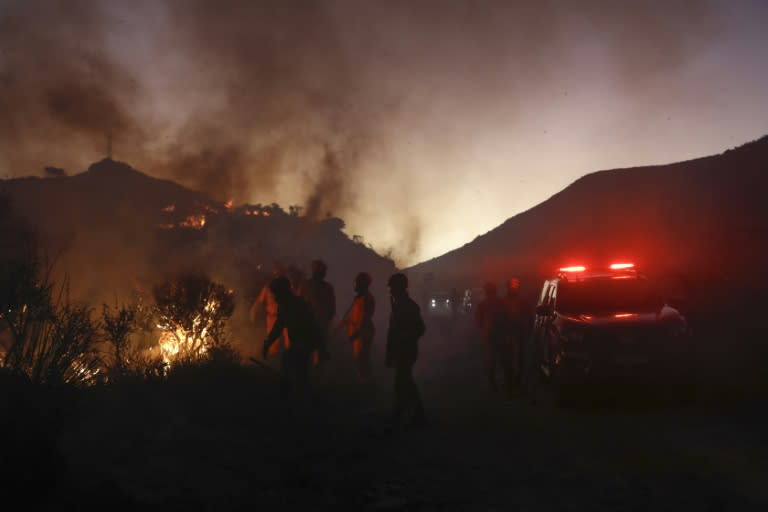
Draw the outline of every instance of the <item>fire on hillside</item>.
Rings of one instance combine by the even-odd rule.
[[[208,217],[224,214],[236,215],[238,214],[250,217],[268,217],[272,216],[271,208],[259,205],[246,205],[235,210],[233,206],[233,200],[229,199],[223,206],[223,211],[217,207],[209,204],[201,205],[196,205],[197,211],[186,215],[180,214],[179,209],[176,204],[171,203],[161,208],[161,212],[168,221],[157,224],[157,228],[164,230],[170,230],[178,228],[194,229],[199,230],[204,228],[208,221]]]

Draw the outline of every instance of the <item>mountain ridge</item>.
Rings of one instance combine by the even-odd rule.
[[[720,153],[667,164],[603,170],[584,175],[537,205],[510,218],[464,245],[442,255],[405,269],[418,283],[428,278],[444,288],[452,286],[469,287],[486,280],[502,280],[511,275],[522,274],[528,277],[530,286],[539,286],[540,279],[568,260],[599,260],[613,257],[636,258],[659,275],[691,271],[702,275],[717,272],[718,263],[729,260],[726,247],[734,248],[740,264],[753,263],[768,252],[765,231],[768,227],[768,208],[760,197],[768,181],[768,135]],[[748,256],[750,246],[756,254]],[[745,281],[748,276],[740,275],[740,281]],[[664,254],[668,255],[667,261],[661,261]]]

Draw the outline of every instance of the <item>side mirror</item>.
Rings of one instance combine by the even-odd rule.
[[[546,304],[541,304],[536,307],[535,311],[537,316],[547,316],[551,315],[552,311],[552,307],[550,305]]]

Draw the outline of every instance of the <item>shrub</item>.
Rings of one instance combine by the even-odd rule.
[[[233,313],[235,305],[234,292],[220,284],[212,282],[206,275],[197,273],[187,273],[167,280],[153,288],[153,292],[157,308],[158,326],[163,332],[160,343],[165,362],[195,361],[218,354],[227,352],[226,323]]]
[[[53,286],[49,281],[52,265],[43,266],[35,255],[30,253],[24,258],[4,261],[0,267],[0,288],[2,292],[0,299],[0,318],[10,335],[9,343],[2,358],[2,367],[25,375],[34,383],[53,385],[69,384],[82,385],[92,384],[99,380],[104,366],[97,351],[98,337],[98,325],[92,320],[90,307],[70,303],[66,278],[55,299],[52,292]]]

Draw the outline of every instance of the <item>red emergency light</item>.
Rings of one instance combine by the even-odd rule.
[[[634,263],[614,263],[610,265],[610,269],[613,270],[618,270],[634,268]]]
[[[586,270],[586,266],[577,265],[575,266],[571,266],[563,267],[558,270],[561,272],[566,272],[570,273],[577,272],[582,272]]]

